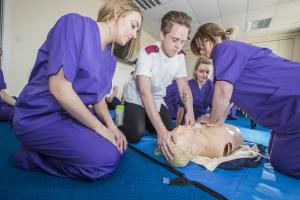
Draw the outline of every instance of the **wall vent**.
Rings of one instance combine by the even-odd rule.
[[[246,23],[246,31],[258,30],[261,29],[268,28],[271,22],[272,18],[265,18],[267,19],[254,20]]]
[[[159,0],[134,0],[139,7],[143,10],[148,10],[150,9],[158,6],[162,4],[161,3]]]

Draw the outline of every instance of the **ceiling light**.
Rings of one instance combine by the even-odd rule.
[[[134,0],[139,7],[143,10],[148,10],[150,9],[158,6],[162,4],[161,3],[159,0]]]
[[[261,29],[268,28],[271,22],[272,18],[265,18],[267,19],[254,20],[246,23],[246,31],[258,30]]]

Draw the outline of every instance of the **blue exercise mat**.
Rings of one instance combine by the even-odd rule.
[[[141,141],[137,144],[132,144],[131,147],[141,153],[165,166],[172,169],[172,171],[179,172],[176,174],[183,174],[190,181],[199,183],[200,187],[218,198],[237,199],[279,199],[283,200],[292,199],[300,199],[300,180],[286,176],[274,170],[270,163],[261,163],[257,168],[250,168],[246,167],[239,170],[228,170],[217,168],[212,172],[199,165],[190,162],[187,166],[182,168],[169,165],[161,156],[157,156],[153,154],[153,150],[157,142],[156,136],[152,135],[148,135],[143,137]],[[269,138],[269,133],[262,128],[252,129],[240,126],[239,127],[243,133],[246,140],[260,144],[267,145]]]

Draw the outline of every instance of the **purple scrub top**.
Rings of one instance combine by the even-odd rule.
[[[233,92],[231,100],[258,123],[278,133],[290,133],[299,132],[300,128],[300,77],[300,63],[287,60],[274,54],[271,50],[254,46],[249,44],[236,41],[226,41],[216,45],[213,50],[212,55],[214,66],[214,70],[215,80],[223,80],[228,81],[233,84]]]
[[[6,82],[5,84],[3,73],[1,69],[0,70],[0,90],[5,89],[6,89]]]
[[[175,119],[176,119],[178,110],[178,105],[181,100],[180,99],[179,92],[176,80],[172,80],[174,81],[166,88],[166,97],[165,95],[164,100],[168,108],[169,113],[170,113],[172,118]]]
[[[70,117],[50,92],[48,79],[50,75],[57,74],[59,70],[63,67],[65,79],[71,82],[74,90],[86,106],[99,102],[110,91],[112,78],[116,65],[116,60],[111,51],[111,46],[107,45],[104,49],[101,49],[101,43],[100,32],[97,23],[92,19],[75,14],[69,14],[60,18],[53,28],[49,32],[46,40],[39,50],[35,64],[30,76],[28,83],[22,91],[17,101],[14,116],[13,124],[17,134],[33,131],[46,125]]]
[[[212,103],[212,101],[214,90],[214,86],[213,81],[209,80],[206,81],[204,85],[203,85],[200,90],[198,83],[195,79],[191,79],[188,81],[189,87],[190,87],[193,99],[193,105],[194,115],[195,119],[199,118],[199,117],[208,113]],[[183,107],[182,101],[181,103],[180,101],[180,106]]]

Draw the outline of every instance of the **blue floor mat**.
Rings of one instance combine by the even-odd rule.
[[[254,129],[251,129],[250,126],[250,119],[239,116],[238,115],[238,120],[226,120],[226,123],[239,127],[244,136],[245,140],[254,142],[258,144],[262,144],[266,146],[268,146],[268,144],[270,136],[270,130],[259,125]]]
[[[240,170],[226,170],[218,168],[213,172],[208,171],[203,167],[190,162],[185,168],[176,168],[172,167],[174,170],[185,175],[188,180],[198,182],[202,188],[218,198],[237,199],[295,199],[299,199],[300,197],[298,191],[300,187],[300,180],[286,176],[274,170],[274,168],[268,163],[261,164],[256,168],[244,168]],[[235,125],[239,124],[239,127],[243,133],[245,139],[251,142],[267,145],[270,134],[268,130],[259,126],[255,129],[249,129],[249,124],[245,122],[250,120],[247,119],[236,120],[228,122]],[[157,156],[152,153],[153,149],[156,145],[156,136],[144,136],[138,144],[131,145],[132,148],[165,165],[170,166],[161,156]]]
[[[172,178],[176,176],[169,171],[150,161],[139,154],[129,149],[121,161],[117,170],[110,176],[102,180],[96,181],[88,181],[64,178],[60,178],[43,173],[22,170],[15,167],[12,160],[14,153],[19,147],[20,143],[11,131],[7,122],[0,122],[0,147],[1,151],[0,156],[0,200],[45,200],[105,200],[146,200],[161,199],[162,195],[164,200],[171,200],[178,199],[185,200],[196,199],[207,200],[214,199],[213,196],[190,185],[183,187],[173,187],[162,183],[162,177],[167,177]]]

